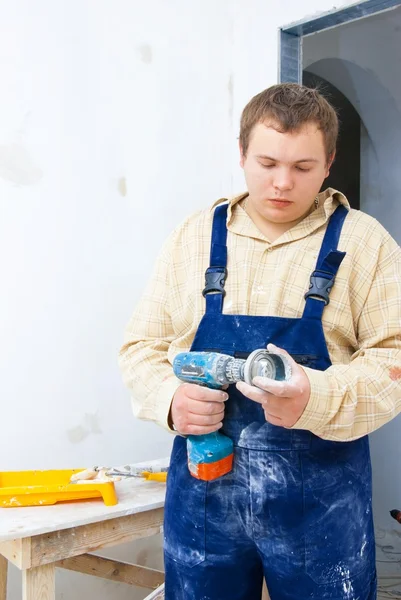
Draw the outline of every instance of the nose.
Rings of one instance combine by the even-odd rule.
[[[291,190],[293,187],[293,182],[290,170],[287,168],[281,168],[276,171],[273,183],[274,188],[279,192]]]

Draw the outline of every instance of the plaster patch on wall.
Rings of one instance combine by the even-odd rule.
[[[151,64],[153,60],[153,54],[152,47],[148,44],[143,44],[137,48],[140,57],[142,61],[146,64]]]
[[[86,413],[84,417],[84,424],[72,428],[66,431],[69,441],[74,444],[82,442],[85,439],[91,434],[101,434],[102,432],[99,422],[99,417],[98,412],[94,413]]]
[[[100,426],[100,421],[98,411],[95,413],[86,413],[85,415],[85,419],[86,423],[90,429],[91,433],[97,434],[101,434],[102,430]]]
[[[67,436],[70,442],[73,443],[79,443],[83,441],[89,434],[88,430],[87,430],[83,427],[80,425],[78,426],[73,428],[67,431]]]
[[[41,180],[43,176],[43,172],[38,168],[25,148],[21,144],[14,143],[7,145],[0,145],[0,178],[18,185],[31,185],[35,184]]]
[[[121,177],[118,181],[117,189],[121,196],[125,197],[127,194],[127,184],[126,179],[125,177]]]

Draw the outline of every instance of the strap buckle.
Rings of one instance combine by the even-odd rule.
[[[330,304],[329,295],[332,288],[334,284],[335,276],[327,272],[321,271],[315,271],[310,278],[310,287],[308,291],[304,297],[306,299],[310,297],[323,301],[325,305]]]
[[[224,289],[225,282],[227,274],[227,269],[224,267],[209,267],[205,273],[205,287],[201,294],[205,297],[209,293],[220,293],[224,297],[226,293]]]

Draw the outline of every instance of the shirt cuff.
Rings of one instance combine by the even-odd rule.
[[[175,393],[182,383],[175,376],[163,382],[159,388],[158,397],[159,398],[157,410],[157,420],[158,424],[171,433],[176,434],[176,431],[170,427],[169,416],[172,402]]]
[[[307,405],[303,413],[296,423],[290,429],[300,429],[315,432],[320,430],[327,424],[331,417],[329,409],[329,389],[327,375],[324,371],[317,370],[306,367],[302,367],[308,378],[310,383],[310,397]]]

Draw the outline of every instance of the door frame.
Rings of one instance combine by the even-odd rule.
[[[284,26],[279,29],[279,52],[278,81],[281,83],[287,82],[302,83],[303,60],[302,51],[304,37],[351,22],[359,20],[388,11],[393,10],[401,6],[401,0],[367,0],[341,8],[326,12],[312,19],[306,19]]]

